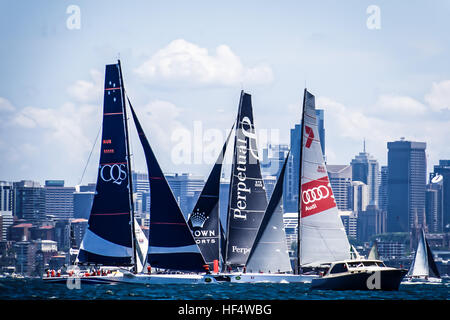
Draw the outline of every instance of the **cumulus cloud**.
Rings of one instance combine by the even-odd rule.
[[[416,100],[412,98],[407,96],[393,95],[381,95],[375,105],[374,108],[377,112],[384,113],[388,116],[397,115],[409,116],[414,115],[420,115],[426,113],[427,107],[423,104]]]
[[[100,101],[102,93],[103,85],[103,75],[97,70],[94,69],[90,71],[91,81],[81,80],[76,81],[67,88],[67,92],[74,101],[82,103],[89,103],[96,102]]]
[[[22,106],[14,105],[4,98],[0,97],[0,110],[1,116],[0,135],[3,141],[0,145],[0,152],[3,156],[5,168],[10,167],[17,169],[11,170],[11,174],[24,174],[21,178],[34,179],[42,179],[41,174],[57,176],[68,179],[66,170],[81,172],[94,142],[95,135],[100,127],[101,123],[101,110],[98,106],[98,101],[101,97],[102,80],[97,71],[91,70],[89,81],[83,80],[75,81],[66,89],[71,101],[57,106]],[[20,166],[16,165],[20,161]]]
[[[425,95],[424,103],[407,96],[393,95],[380,95],[374,104],[370,107],[350,106],[328,97],[317,97],[317,107],[325,109],[325,123],[327,135],[327,144],[326,148],[329,162],[333,163],[340,162],[348,162],[342,160],[343,156],[353,155],[362,150],[362,139],[367,141],[368,149],[381,163],[385,163],[387,158],[387,141],[397,141],[401,136],[413,141],[422,141],[427,143],[427,151],[431,165],[437,163],[438,159],[448,158],[450,151],[447,140],[450,135],[450,121],[440,116],[440,111],[448,104],[445,81],[438,84],[434,84],[429,94]]]
[[[244,66],[239,57],[226,45],[219,45],[216,49],[214,54],[210,54],[207,49],[182,39],[177,39],[158,51],[148,60],[134,71],[143,78],[153,82],[193,86],[213,85],[228,86],[237,85],[241,83],[248,84],[266,84],[272,82],[273,78],[273,74],[270,66],[263,64],[252,67],[248,67]]]
[[[0,97],[0,113],[6,113],[13,112],[15,111],[15,107],[12,105],[10,101],[4,98]]]
[[[12,124],[16,126],[19,130],[32,130],[33,134],[39,136],[43,145],[50,146],[64,152],[70,159],[82,159],[83,154],[90,149],[92,143],[91,138],[87,134],[93,125],[96,113],[96,107],[87,105],[81,106],[70,103],[66,103],[58,108],[41,108],[28,106],[23,108],[14,115],[12,119]],[[30,150],[29,147],[23,150]]]
[[[180,116],[183,110],[170,102],[159,100],[153,100],[144,105],[140,109],[140,114],[139,119],[147,127],[149,132],[151,132],[152,139],[156,140],[161,146],[169,147],[167,143],[173,130],[184,129],[184,126],[180,120]]]
[[[425,95],[425,100],[434,111],[446,110],[450,110],[450,80],[445,80],[437,83],[433,82],[430,94]]]

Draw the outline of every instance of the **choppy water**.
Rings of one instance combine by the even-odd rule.
[[[227,299],[238,300],[449,300],[450,281],[446,279],[440,284],[415,284],[401,285],[398,291],[389,292],[383,291],[340,291],[312,290],[309,284],[292,283],[288,284],[271,284],[267,283],[251,284],[230,284],[232,283],[185,285],[150,285],[152,286],[120,284],[114,285],[97,284],[82,284],[80,289],[69,289],[65,284],[53,284],[45,283],[40,279],[0,279],[0,300],[51,300],[55,299],[72,300],[223,300]]]

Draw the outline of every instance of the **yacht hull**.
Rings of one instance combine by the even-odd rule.
[[[313,279],[311,283],[311,289],[334,290],[378,290],[393,291],[398,290],[400,284],[407,271],[403,269],[396,269],[392,270],[386,270],[372,271],[348,273],[321,277]]]
[[[146,274],[124,274],[120,275],[91,276],[87,277],[83,276],[79,277],[75,276],[67,276],[43,278],[43,281],[47,283],[54,283],[67,284],[68,282],[73,283],[79,280],[81,284],[106,284],[110,285],[119,284],[140,284],[144,285],[159,284],[200,284],[217,283],[216,279],[210,275],[184,274],[154,274],[150,275]]]
[[[429,277],[406,277],[402,282],[402,284],[437,284],[442,283],[442,279],[441,278]]]
[[[316,275],[306,275],[284,274],[280,274],[258,273],[237,273],[235,274],[224,274],[230,277],[230,282],[235,283],[311,283],[312,279],[319,277]]]

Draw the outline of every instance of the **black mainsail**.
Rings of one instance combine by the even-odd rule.
[[[276,272],[292,272],[284,227],[282,204],[282,200],[284,177],[286,166],[289,157],[289,153],[286,158],[266,210],[247,262],[247,269],[251,272],[263,272],[267,273]]]
[[[214,165],[194,208],[188,219],[188,224],[192,232],[196,242],[200,249],[206,262],[212,270],[215,260],[220,261],[220,231],[219,204],[220,182],[221,173],[223,161],[230,136],[234,126],[234,124]]]
[[[153,267],[165,269],[185,271],[204,271],[205,261],[198,246],[195,241],[191,232],[166,179],[160,167],[132,106],[129,101],[129,104],[137,131],[144,150],[149,177],[151,202],[150,203],[150,222],[148,256],[147,263]]]
[[[254,125],[251,96],[243,91],[241,91],[237,120],[232,170],[230,182],[230,196],[228,206],[228,210],[225,261],[225,265],[232,268],[235,267],[244,266],[247,262],[248,256],[252,247],[267,205],[267,198],[261,173],[256,141],[256,134]]]
[[[76,263],[83,264],[117,266],[130,266],[135,264],[134,231],[134,218],[131,188],[130,161],[128,149],[128,135],[126,121],[126,115],[123,84],[120,64],[120,60],[117,64],[106,65],[103,114],[102,138],[100,160],[95,194],[86,232],[82,241]]]

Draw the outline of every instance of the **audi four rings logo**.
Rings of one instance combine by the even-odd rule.
[[[124,164],[106,164],[101,167],[100,171],[100,175],[103,181],[108,182],[112,182],[119,185],[127,178],[127,174],[125,169],[126,165]]]
[[[329,189],[325,186],[324,185],[320,185],[320,186],[312,188],[302,192],[302,199],[304,203],[304,204],[308,204],[313,203],[316,201],[324,199],[329,197],[330,193]]]

